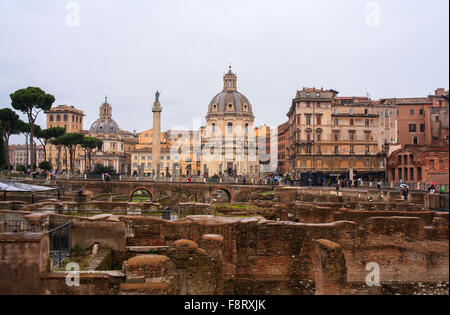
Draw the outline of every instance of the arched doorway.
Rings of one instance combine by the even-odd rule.
[[[135,190],[130,194],[130,202],[141,202],[139,203],[146,202],[151,202],[153,199],[153,195],[150,190],[149,190],[145,188],[139,188]]]
[[[212,200],[213,202],[222,203],[231,203],[232,201],[232,196],[230,192],[228,190],[224,189],[216,189],[212,194]]]

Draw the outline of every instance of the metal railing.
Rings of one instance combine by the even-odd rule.
[[[63,262],[69,257],[71,253],[72,234],[73,222],[69,222],[56,228],[51,230],[48,232],[49,236],[50,248],[50,255],[56,267],[60,267]]]
[[[308,183],[297,179],[292,181],[283,179],[277,180],[275,181],[265,177],[237,177],[227,176],[206,178],[202,176],[194,176],[189,178],[185,177],[163,177],[157,178],[150,176],[111,175],[106,178],[101,174],[82,174],[78,175],[58,174],[52,178],[54,179],[73,180],[89,180],[96,181],[100,180],[107,181],[127,181],[150,182],[173,183],[206,183],[204,184],[216,183],[246,185],[265,185],[272,186],[276,185],[302,187],[309,187]],[[347,183],[344,188],[377,188],[377,181],[365,181],[359,182],[355,181],[350,184]],[[429,183],[412,183],[408,182],[403,184],[408,186],[410,190],[423,191],[428,191]],[[401,182],[391,182],[383,181],[381,188],[386,189],[400,189]],[[337,183],[326,182],[325,184],[321,185],[314,184],[312,187],[334,187]],[[436,192],[440,192],[444,186],[447,193],[450,188],[449,184],[443,185],[436,185]]]

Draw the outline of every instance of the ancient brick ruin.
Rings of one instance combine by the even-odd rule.
[[[133,294],[244,295],[387,294],[448,294],[449,265],[448,212],[429,211],[424,204],[429,196],[417,195],[409,202],[374,195],[371,202],[367,197],[354,194],[338,196],[322,193],[311,194],[303,190],[281,189],[268,198],[265,194],[258,198],[253,191],[252,210],[223,212],[220,207],[214,211],[207,205],[197,203],[178,203],[179,211],[195,208],[198,213],[170,221],[147,215],[163,208],[158,202],[136,203],[105,201],[88,201],[84,203],[66,200],[49,200],[33,205],[13,201],[0,203],[1,209],[9,209],[13,203],[19,210],[0,210],[0,290],[0,294],[101,294],[124,295]],[[80,270],[80,286],[66,286],[66,278],[69,272],[52,267],[49,257],[50,239],[47,231],[64,223],[71,223],[71,249],[91,252],[96,245],[103,254],[87,255],[86,270]],[[38,233],[17,232],[13,233],[1,230],[7,223],[15,220],[28,222],[38,227]],[[379,267],[380,285],[371,286],[367,284],[371,263]],[[94,216],[87,216],[89,209],[96,210]],[[104,211],[99,214],[100,204]]]

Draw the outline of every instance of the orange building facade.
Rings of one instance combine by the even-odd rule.
[[[393,182],[416,183],[429,183],[434,182],[437,184],[445,185],[449,183],[449,172],[448,168],[449,158],[449,112],[448,91],[441,89],[437,89],[434,95],[422,98],[393,99],[388,101],[397,106],[398,112],[399,137],[401,148],[393,152],[390,156],[388,162],[388,180]]]

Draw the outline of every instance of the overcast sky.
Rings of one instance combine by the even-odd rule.
[[[230,63],[238,76],[238,90],[248,97],[253,106],[257,125],[267,124],[274,127],[284,122],[296,90],[306,87],[331,88],[340,92],[340,96],[363,96],[369,93],[372,98],[425,96],[439,87],[449,88],[449,0],[414,1],[408,0],[365,1],[359,0],[139,0],[84,0],[74,1],[52,0],[0,0],[0,108],[10,106],[10,94],[21,87],[38,86],[57,97],[54,105],[64,104],[73,105],[86,113],[84,129],[88,129],[98,117],[99,107],[106,93],[113,110],[113,117],[122,129],[142,131],[152,128],[151,108],[156,90],[161,90],[162,128],[166,130],[180,126],[193,129],[192,119],[200,117],[204,120],[209,102],[222,88],[222,78]],[[37,122],[45,128],[45,116],[41,114]],[[11,143],[24,143],[23,137],[15,137]]]

